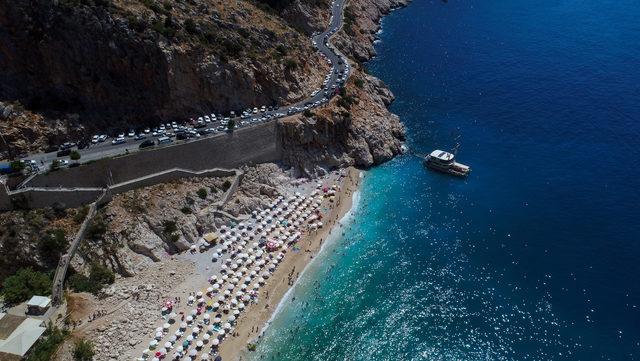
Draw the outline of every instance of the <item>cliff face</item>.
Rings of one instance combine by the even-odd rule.
[[[0,2],[0,83],[0,101],[18,102],[47,121],[77,119],[75,126],[95,130],[142,125],[163,120],[183,119],[208,113],[242,109],[250,106],[289,102],[301,99],[321,83],[320,69],[327,69],[305,35],[288,24],[281,16],[258,7],[249,1],[221,2],[213,0],[160,2],[153,0],[17,0]],[[8,144],[33,141],[35,136],[24,132],[9,139]],[[3,117],[4,126],[12,127],[13,118]]]
[[[344,94],[333,99],[328,107],[314,111],[310,117],[299,115],[285,119],[280,123],[284,162],[296,167],[304,175],[321,175],[334,168],[350,166],[368,167],[385,162],[401,152],[401,147],[404,136],[404,129],[397,116],[389,112],[387,107],[393,100],[393,95],[380,80],[356,70],[345,88]]]

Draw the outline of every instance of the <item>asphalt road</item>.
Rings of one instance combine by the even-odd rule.
[[[314,108],[323,104],[333,97],[341,85],[340,78],[342,77],[345,83],[350,71],[346,58],[330,47],[329,39],[342,26],[344,5],[346,0],[333,0],[331,7],[331,20],[328,28],[324,32],[312,35],[311,40],[320,53],[324,55],[331,65],[331,70],[326,80],[325,85],[314,94],[299,102],[261,113],[259,112],[246,119],[234,117],[236,128],[247,127],[265,122],[272,121],[280,117],[302,112],[306,109]],[[122,144],[112,145],[111,140],[114,138],[109,138],[104,142],[92,144],[87,148],[78,150],[81,155],[80,163],[120,155],[139,150],[139,145],[145,140],[135,140],[131,137],[125,137],[126,142]],[[39,171],[46,171],[55,159],[70,161],[69,157],[57,157],[56,152],[33,154],[23,159],[33,160]],[[205,137],[213,137],[221,135],[225,130],[221,130],[211,134],[207,134],[200,137],[187,140],[177,140],[173,137],[173,142],[167,145],[177,145]],[[201,129],[225,127],[221,122],[211,122]],[[146,139],[158,140],[157,138],[148,133]],[[155,149],[166,145],[155,145]],[[175,147],[177,151],[180,147]]]

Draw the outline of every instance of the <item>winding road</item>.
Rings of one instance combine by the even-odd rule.
[[[296,103],[280,107],[271,111],[259,112],[248,118],[243,119],[235,116],[234,120],[237,128],[248,127],[266,122],[274,121],[279,118],[289,115],[300,113],[307,109],[315,108],[327,102],[347,80],[350,73],[350,69],[346,57],[330,44],[330,37],[339,30],[343,23],[343,12],[346,0],[333,0],[331,4],[331,19],[328,27],[324,32],[312,35],[311,40],[319,51],[327,60],[332,67],[325,85],[307,98]],[[139,151],[139,146],[145,139],[137,140],[127,137],[124,144],[112,145],[110,139],[104,142],[92,144],[87,148],[78,150],[81,155],[80,163],[82,163]],[[70,161],[68,157],[57,157],[57,152],[33,154],[23,159],[34,161],[33,165],[41,172],[47,171],[54,160],[65,160]],[[163,147],[169,145],[177,145],[192,141],[193,139],[175,140],[171,143],[165,144],[156,144],[155,148]],[[217,130],[213,133],[201,136],[197,139],[221,136],[226,130]],[[216,129],[227,125],[219,122],[212,122],[204,127]],[[147,139],[155,139],[149,133]],[[181,148],[174,147],[177,151]]]

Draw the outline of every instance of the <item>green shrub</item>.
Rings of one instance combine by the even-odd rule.
[[[184,214],[192,214],[192,211],[190,207],[186,206],[185,206],[181,208],[181,212]]]
[[[185,20],[184,25],[186,31],[191,34],[197,34],[198,32],[198,30],[194,21],[190,18],[189,18]]]
[[[208,194],[206,189],[205,188],[201,188],[197,190],[196,194],[197,194],[199,198],[204,199],[202,200],[206,199]]]
[[[364,81],[361,79],[356,79],[354,82],[355,86],[361,89],[364,87]]]
[[[18,172],[22,171],[25,167],[25,164],[22,162],[18,160],[10,162],[10,166],[13,172]]]
[[[169,235],[168,239],[170,239],[168,240],[174,243],[178,241],[180,237],[177,233],[172,233],[174,234]]]
[[[226,191],[230,188],[231,184],[231,182],[229,180],[225,180],[222,186],[222,188],[225,192]]]
[[[63,229],[56,228],[48,232],[40,239],[39,244],[39,249],[42,255],[49,260],[53,261],[57,261],[61,254],[65,252],[67,248],[69,243],[67,239],[66,240],[66,235]]]
[[[287,60],[286,58],[284,65],[286,70],[294,70],[296,69],[298,65],[296,61],[294,59],[288,58]]]
[[[84,339],[81,339],[75,342],[73,353],[73,357],[75,361],[91,361],[95,355],[94,346],[92,342]]]
[[[3,287],[1,293],[4,297],[5,301],[9,303],[19,303],[27,300],[34,295],[49,295],[51,292],[52,282],[49,276],[43,273],[35,271],[30,268],[24,268],[19,270],[13,275],[6,278],[3,283]]]
[[[75,273],[67,278],[67,284],[70,288],[76,292],[85,292],[96,293],[96,287],[89,279],[89,278],[79,273]]]
[[[251,352],[255,351],[257,347],[256,344],[252,343],[248,343],[250,344],[247,344],[247,350]]]
[[[90,222],[86,230],[86,237],[90,239],[100,239],[106,233],[107,229],[107,225],[101,215],[96,215]]]
[[[227,127],[228,130],[232,130],[235,129],[236,123],[235,125],[235,121],[234,119],[230,119],[228,122]]]
[[[311,118],[314,114],[311,110],[307,109],[303,112],[304,117]]]
[[[276,50],[280,55],[285,56],[287,55],[287,49],[283,44],[279,44],[276,48]]]
[[[173,233],[177,231],[176,221],[166,220],[162,222],[163,228],[163,233],[166,235],[172,234]]]
[[[53,359],[55,354],[67,335],[65,331],[51,325],[50,323],[42,337],[35,343],[25,361],[49,361]]]
[[[81,154],[77,151],[76,152],[75,150],[70,153],[70,159],[73,160],[79,160],[81,158]]]
[[[89,207],[85,205],[77,210],[75,216],[74,214],[73,219],[76,224],[80,224],[83,222],[87,215],[89,210]]]
[[[115,280],[115,274],[110,269],[103,265],[96,263],[92,263],[90,270],[89,281],[92,283],[102,285],[112,284]]]

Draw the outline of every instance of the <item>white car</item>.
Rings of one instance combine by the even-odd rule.
[[[109,137],[108,136],[103,134],[104,135],[100,135],[98,138],[98,141],[101,142],[107,141],[105,140]]]
[[[135,136],[135,132],[134,130],[130,130],[128,134],[128,137],[133,137]]]
[[[119,137],[117,138],[112,141],[112,145],[116,145],[126,143],[126,139],[123,137]]]
[[[150,129],[149,128],[145,128],[144,131],[145,134],[149,134],[150,133]]]
[[[91,142],[94,144],[97,144],[99,142],[99,138],[101,138],[97,135],[94,135],[92,138]]]

